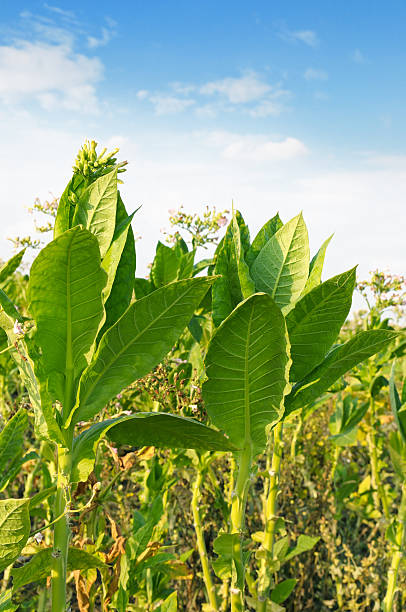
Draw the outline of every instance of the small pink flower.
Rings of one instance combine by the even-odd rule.
[[[227,218],[225,216],[221,216],[218,220],[218,223],[219,227],[222,227],[226,225],[227,223]]]
[[[15,320],[13,331],[15,335],[24,335],[25,332],[24,331],[23,325],[17,320]]]
[[[172,209],[174,208],[170,209],[169,208],[168,213],[172,216],[176,214],[176,209]]]

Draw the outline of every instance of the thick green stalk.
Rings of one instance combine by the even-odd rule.
[[[54,517],[62,516],[55,524],[54,529],[53,558],[51,576],[52,612],[66,612],[66,583],[68,552],[70,536],[69,519],[69,512],[71,480],[72,460],[73,430],[72,428],[66,433],[66,447],[58,445],[57,454],[57,487],[54,506]],[[73,388],[73,373],[71,352],[67,353],[67,361],[65,391],[65,395],[61,420],[66,421],[69,415],[72,406]]]
[[[370,428],[367,438],[369,449],[371,466],[372,486],[375,490],[373,495],[375,508],[380,512],[381,504],[386,520],[390,520],[390,509],[385,489],[381,479],[379,467],[379,458],[377,444],[377,434],[376,432],[378,425],[374,401],[372,397],[370,400]]]
[[[402,497],[398,512],[395,539],[395,543],[392,549],[392,561],[388,573],[387,591],[383,603],[383,612],[392,612],[394,598],[396,591],[397,579],[400,563],[405,552],[406,540],[406,483],[403,483],[402,490]]]
[[[242,542],[245,525],[245,514],[246,502],[250,481],[250,476],[252,464],[252,452],[251,448],[248,444],[245,449],[239,453],[237,460],[238,472],[235,489],[233,493],[231,512],[231,533],[240,535],[235,539],[233,547],[233,560],[236,571],[233,572],[230,591],[231,597],[231,612],[243,612],[245,608],[244,603],[245,570],[244,566]]]
[[[273,448],[271,466],[269,473],[269,480],[267,497],[264,509],[265,518],[263,547],[265,554],[261,561],[258,580],[258,585],[257,612],[265,612],[266,608],[266,603],[272,580],[272,565],[269,561],[273,559],[273,554],[277,516],[277,499],[279,487],[279,480],[280,470],[283,448],[283,442],[282,438],[283,430],[283,425],[280,421],[273,430],[273,437],[274,441]]]
[[[209,565],[209,561],[206,548],[199,507],[199,504],[201,500],[201,490],[203,471],[199,466],[196,472],[196,478],[193,485],[193,493],[191,506],[193,515],[194,525],[196,535],[198,552],[199,554],[203,572],[203,577],[206,589],[208,600],[213,612],[217,612],[218,608],[215,587],[213,583]]]
[[[70,533],[68,512],[69,508],[71,463],[71,451],[59,445],[58,450],[58,465],[57,488],[55,497],[54,512],[55,517],[63,515],[55,524],[54,531],[53,559],[51,576],[52,580],[52,612],[65,612],[66,608],[66,584],[67,564]]]

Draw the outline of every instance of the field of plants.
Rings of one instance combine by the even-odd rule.
[[[322,281],[322,270],[331,236],[314,255],[309,252],[308,232],[302,213],[289,220],[276,212],[253,237],[239,212],[207,209],[201,216],[171,209],[170,229],[159,243],[147,277],[141,277],[136,265],[136,211],[128,210],[118,191],[126,164],[87,141],[78,153],[71,179],[61,197],[49,203],[36,202],[33,211],[48,218],[37,236],[15,239],[16,254],[0,266],[0,611],[198,612],[399,611],[406,610],[406,343],[405,332],[406,279],[377,270],[362,282],[356,279],[356,267]],[[354,290],[365,298],[365,310],[350,314]]]

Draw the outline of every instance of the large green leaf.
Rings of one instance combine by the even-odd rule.
[[[13,319],[4,312],[0,314],[0,326],[6,331],[9,344],[15,345],[17,343],[18,350],[13,350],[11,354],[18,367],[21,380],[27,390],[34,413],[35,421],[34,425],[36,434],[39,438],[49,439],[55,442],[64,443],[64,438],[56,421],[54,415],[54,410],[45,385],[41,386],[34,372],[34,362],[32,356],[37,362],[38,367],[40,356],[33,343],[30,338],[25,336],[23,340],[20,336],[15,334]]]
[[[54,239],[69,229],[71,229],[74,215],[79,197],[86,185],[84,177],[80,174],[74,174],[74,175],[67,185],[60,198],[57,211],[54,228]]]
[[[134,286],[134,282],[136,263],[136,258],[134,234],[131,225],[128,228],[126,239],[119,262],[115,271],[114,281],[110,290],[108,298],[105,304],[106,318],[103,328],[99,334],[99,338],[119,319],[128,307],[132,299]],[[120,224],[128,218],[126,210],[118,192],[117,211],[117,222]]]
[[[180,254],[178,254],[176,250],[165,245],[159,241],[156,248],[156,254],[151,269],[151,278],[154,284],[155,288],[159,288],[178,279],[178,275],[180,260]]]
[[[391,408],[401,437],[406,446],[406,404],[402,402],[396,387],[395,382],[395,361],[392,367],[391,375],[389,383],[389,392]]]
[[[125,217],[121,222],[116,221],[116,227],[112,242],[102,262],[102,267],[105,271],[107,275],[107,281],[103,293],[103,298],[105,302],[109,296],[116,276],[116,272],[126,243],[130,225],[136,211],[130,215]],[[122,201],[119,199],[118,203]],[[117,211],[119,208],[117,205]]]
[[[246,257],[247,264],[251,267],[260,252],[270,239],[283,225],[278,212],[274,217],[267,221],[264,225],[259,231],[248,250]]]
[[[29,507],[29,499],[7,499],[5,500],[0,500],[0,572],[4,570],[8,565],[12,564],[19,555],[28,538],[30,529],[30,523],[28,507]]]
[[[281,227],[269,240],[257,256],[251,268],[251,276],[255,283],[257,291],[263,291],[270,294],[280,308],[284,311],[288,311],[301,294],[306,283],[309,267],[309,249],[307,229],[301,213]]]
[[[77,205],[73,220],[73,225],[81,225],[95,235],[98,241],[101,258],[104,258],[111,243],[114,234],[117,203],[117,169],[114,170],[100,177],[84,190]]]
[[[300,380],[320,363],[336,339],[351,307],[352,297],[355,285],[355,267],[349,271],[336,276],[316,287],[299,300],[289,313],[286,320],[291,346],[292,367],[290,373],[291,380],[296,381]]]
[[[24,435],[28,425],[28,417],[24,409],[20,409],[6,424],[0,433],[0,473],[6,470],[9,463],[17,457],[20,457],[24,449]]]
[[[266,442],[266,426],[275,424],[281,417],[283,412],[283,398],[288,386],[288,370],[290,362],[287,333],[283,315],[270,296],[265,294],[255,294],[240,304],[218,329],[210,344],[206,358],[206,370],[208,379],[203,386],[203,395],[207,412],[215,425],[226,432],[233,443],[240,448],[251,445],[255,453],[262,451]]]
[[[249,232],[241,214],[237,210],[227,228],[226,233],[216,254],[215,274],[219,276],[212,289],[213,321],[217,327],[244,298],[254,291],[254,287],[249,275],[249,271],[244,259],[249,246]]]
[[[205,277],[177,281],[157,290],[132,304],[118,321],[103,336],[93,360],[82,376],[74,418],[75,421],[86,420],[94,416],[112,398],[124,388],[153,369],[174,345],[193,315],[194,311],[214,280]]]
[[[0,305],[6,314],[14,320],[23,321],[23,318],[16,308],[16,307],[12,301],[4,291],[0,287]]]
[[[42,352],[40,365],[56,398],[64,404],[65,375],[69,381],[78,377],[87,363],[87,356],[91,349],[104,314],[102,300],[102,293],[106,276],[100,265],[100,257],[97,240],[89,231],[76,227],[57,237],[42,250],[32,265],[29,284],[30,310],[36,322],[37,329],[35,340]]]
[[[236,450],[235,446],[221,433],[193,419],[170,414],[152,412],[154,413],[139,413],[129,416],[124,416],[94,424],[74,439],[73,455],[72,482],[86,481],[94,466],[97,447],[101,439],[105,436],[119,446],[127,445],[134,446],[155,446],[161,448],[191,448],[218,451]]]
[[[332,349],[323,362],[294,387],[286,399],[285,404],[288,414],[315,401],[322,393],[326,392],[335,381],[358,364],[384,349],[392,341],[398,337],[398,332],[386,330],[370,330],[359,333],[347,342]]]
[[[5,263],[0,269],[0,284],[4,283],[17,269],[20,265],[26,249],[24,248]]]
[[[302,297],[307,293],[320,284],[321,278],[324,262],[326,250],[328,245],[332,239],[333,235],[331,235],[322,245],[318,251],[312,259],[310,263],[309,270],[309,275],[306,284],[302,293]]]
[[[25,564],[21,567],[13,569],[11,573],[13,580],[13,591],[33,582],[37,582],[46,578],[51,574],[52,562],[52,548],[46,548],[38,552]],[[101,569],[107,568],[106,564],[101,561],[101,559],[81,549],[70,547],[68,553],[68,560],[67,567],[68,571],[81,570],[86,570],[94,568]]]

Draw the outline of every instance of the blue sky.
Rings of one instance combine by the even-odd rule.
[[[405,227],[404,204],[406,189],[405,151],[406,45],[404,41],[405,2],[315,2],[120,2],[3,2],[0,32],[0,127],[2,135],[0,205],[4,222],[1,235],[0,257],[8,253],[7,235],[23,234],[31,222],[23,210],[37,196],[58,195],[67,179],[73,156],[85,137],[119,147],[130,163],[124,190],[129,208],[144,204],[134,224],[143,238],[139,260],[141,268],[151,259],[153,246],[167,217],[167,209],[183,203],[188,210],[199,210],[206,202],[221,209],[229,207],[233,198],[255,230],[278,209],[285,220],[303,208],[315,246],[334,230],[337,242],[331,245],[330,274],[359,262],[361,276],[377,266],[401,273],[405,263],[401,224]]]

